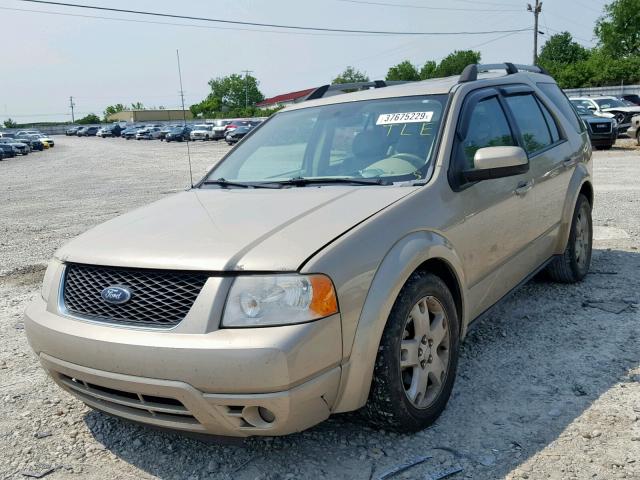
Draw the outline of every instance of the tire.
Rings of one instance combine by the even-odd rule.
[[[379,347],[368,401],[362,412],[370,424],[388,430],[403,432],[413,432],[421,430],[432,424],[444,410],[452,390],[457,369],[459,346],[459,321],[454,301],[450,291],[440,278],[428,272],[416,272],[409,279],[397,297],[386,324]],[[425,322],[420,327],[420,318]],[[411,347],[406,350],[403,345]]]
[[[589,269],[592,251],[592,242],[593,230],[591,212],[591,206],[588,200],[584,195],[580,194],[575,206],[568,243],[564,253],[553,260],[547,268],[547,272],[552,280],[561,283],[575,283],[581,281],[587,274]]]
[[[639,129],[636,136],[637,143],[640,147],[640,129]]]

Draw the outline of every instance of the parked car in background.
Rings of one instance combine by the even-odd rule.
[[[121,137],[125,138],[127,140],[135,139],[137,132],[145,127],[140,125],[135,125],[125,129],[121,134]]]
[[[0,143],[11,146],[16,154],[22,155],[26,155],[30,153],[31,149],[28,144],[21,142],[15,140],[11,138],[0,138]]]
[[[578,113],[587,126],[590,140],[593,147],[599,149],[610,149],[615,143],[618,136],[617,122],[614,118],[610,118],[594,115],[593,112],[581,104],[574,105]]]
[[[640,95],[636,94],[626,94],[621,97],[621,98],[635,105],[640,106]]]
[[[43,133],[38,130],[34,129],[29,129],[31,130],[21,130],[15,133],[16,136],[28,134],[39,134]]]
[[[254,127],[250,126],[241,126],[230,130],[226,135],[225,140],[230,146],[236,143],[246,136]]]
[[[637,140],[637,144],[640,145],[640,115],[637,115],[632,118],[630,127],[629,128],[626,133],[631,138],[633,138]]]
[[[79,137],[83,137],[96,136],[97,133],[100,127],[96,126],[87,126],[89,127],[84,127],[79,130],[78,129],[77,136]]]
[[[41,134],[36,134],[34,135],[38,138],[49,147],[52,148],[55,146],[55,142],[54,142],[53,138],[50,137],[46,135],[39,133]]]
[[[78,126],[73,126],[66,129],[65,134],[67,136],[76,136],[79,130],[84,127]]]
[[[34,151],[34,150],[41,151],[49,147],[48,143],[44,142],[38,135],[22,135],[15,138],[15,140],[24,143],[28,144],[31,150]]]
[[[168,142],[176,141],[180,142],[185,141],[189,141],[190,139],[191,128],[188,126],[181,126],[173,128],[170,132],[165,135],[165,141]]]
[[[190,139],[194,141],[198,140],[205,141],[209,140],[213,138],[212,125],[202,124],[198,125],[193,125],[190,135]]]
[[[162,141],[165,139],[167,133],[168,133],[173,129],[178,127],[181,125],[166,125],[161,128],[160,133],[159,139]]]
[[[3,153],[5,159],[8,158],[12,158],[18,155],[19,154],[18,150],[14,147],[7,143],[4,143],[0,141],[0,149]]]
[[[227,124],[224,128],[224,136],[226,139],[227,133],[239,127],[242,127],[251,126],[251,125],[249,121],[235,120]]]
[[[161,128],[157,127],[149,127],[138,130],[135,136],[136,140],[146,140],[159,139],[160,137]]]
[[[212,139],[216,140],[225,139],[225,127],[232,122],[229,120],[215,120],[213,124],[212,131]]]
[[[574,106],[580,105],[590,110],[594,115],[609,118],[615,118],[617,124],[618,134],[625,134],[631,123],[631,118],[635,115],[640,114],[640,106],[630,106],[618,98],[610,96],[602,96],[598,97],[572,97],[570,99]]]

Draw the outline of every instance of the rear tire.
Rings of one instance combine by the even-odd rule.
[[[412,432],[421,430],[432,424],[444,410],[452,390],[457,369],[459,345],[459,321],[453,298],[445,283],[438,277],[427,272],[415,272],[403,287],[395,302],[387,321],[379,347],[368,401],[362,412],[372,425],[385,429],[403,432]]]
[[[593,232],[591,212],[591,206],[588,200],[584,195],[580,194],[575,206],[568,243],[564,253],[553,260],[547,268],[548,273],[552,280],[561,283],[575,283],[580,281],[587,275],[590,264],[592,249],[592,240]]]

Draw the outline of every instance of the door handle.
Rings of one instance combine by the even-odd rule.
[[[527,194],[533,187],[534,182],[532,181],[534,180],[530,180],[526,182],[520,182],[514,191],[515,194],[519,196],[523,196]]]

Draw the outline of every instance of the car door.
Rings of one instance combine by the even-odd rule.
[[[567,141],[567,135],[559,126],[559,119],[554,115],[553,110],[544,103],[531,87],[522,85],[503,89],[504,98],[521,143],[529,158],[530,170],[535,187],[535,196],[536,212],[530,217],[530,224],[535,240],[532,246],[538,259],[539,264],[543,262],[551,255],[562,217],[563,209],[571,174],[579,158],[580,150]]]
[[[526,248],[535,237],[530,220],[536,211],[533,192],[534,186],[531,172],[476,182],[466,182],[461,172],[474,168],[473,157],[479,148],[498,146],[520,146],[517,133],[510,122],[500,93],[497,89],[491,88],[473,92],[465,99],[457,129],[452,152],[450,175],[450,182],[456,194],[453,198],[452,208],[459,209],[463,219],[447,232],[464,265],[466,282],[470,292],[471,317],[479,314],[498,300],[530,273],[534,262]]]

